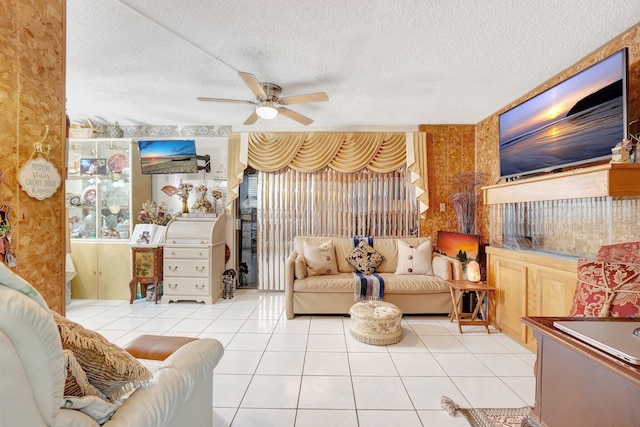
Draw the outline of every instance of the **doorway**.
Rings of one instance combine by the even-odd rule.
[[[251,168],[247,168],[244,173],[244,179],[240,185],[239,198],[239,203],[237,203],[238,215],[240,222],[237,239],[240,243],[238,246],[238,288],[257,288],[258,284],[257,241],[257,171]]]

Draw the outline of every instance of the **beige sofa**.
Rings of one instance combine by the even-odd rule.
[[[349,314],[349,308],[355,303],[354,290],[356,281],[353,266],[345,259],[354,250],[354,240],[350,238],[319,236],[299,236],[294,239],[294,250],[286,260],[286,273],[285,294],[287,319],[292,319],[297,314]],[[417,247],[431,239],[430,238],[374,238],[372,247],[384,257],[384,261],[375,269],[384,281],[384,300],[396,305],[406,314],[437,314],[450,313],[452,305],[447,279],[462,280],[462,265],[460,261],[434,252],[432,256],[433,275],[417,274],[396,274],[398,263],[398,240]],[[338,274],[309,275],[305,268],[304,256],[305,242],[308,247],[321,245],[329,240],[333,243],[338,270]]]

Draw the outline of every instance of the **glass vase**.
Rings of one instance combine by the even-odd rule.
[[[189,213],[188,200],[186,199],[182,199],[182,212],[183,214],[187,214]]]

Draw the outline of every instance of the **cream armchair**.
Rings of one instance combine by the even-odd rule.
[[[53,318],[42,298],[32,287],[0,263],[0,372],[0,427],[25,426],[99,426],[93,418],[77,409],[62,409],[66,369],[63,360],[63,351],[59,333]],[[163,361],[156,362],[153,379],[149,384],[134,391],[104,426],[114,427],[121,426],[149,427],[170,426],[212,426],[212,387],[213,370],[223,354],[223,346],[215,339],[199,339],[185,344]]]

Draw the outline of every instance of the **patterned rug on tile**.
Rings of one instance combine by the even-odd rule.
[[[521,408],[459,408],[458,410],[465,416],[472,427],[520,427],[523,420],[526,418],[530,411],[531,407],[525,407]]]
[[[530,412],[531,407],[513,408],[461,408],[450,398],[446,396],[442,396],[441,403],[442,408],[447,411],[453,417],[458,411],[463,414],[472,427],[522,427],[522,422]]]

